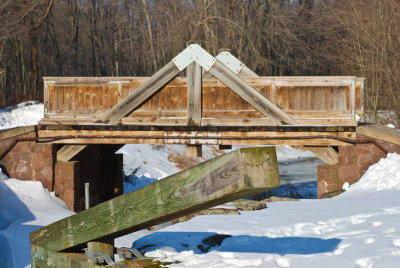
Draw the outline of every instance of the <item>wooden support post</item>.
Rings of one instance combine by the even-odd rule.
[[[112,240],[107,243],[101,242],[88,242],[87,245],[87,250],[94,253],[97,252],[104,253],[108,255],[113,259],[114,259],[114,241]],[[87,260],[94,266],[95,264],[91,259]]]
[[[153,183],[139,190],[118,197],[44,227],[31,233],[30,238],[30,243],[53,251],[62,251],[72,249],[79,249],[85,246],[87,242],[115,238],[151,226],[175,219],[185,215],[270,189],[280,185],[279,175],[275,147],[254,147],[252,148],[244,148],[202,163],[196,166]]]
[[[187,156],[190,157],[202,157],[202,145],[189,145],[185,146],[187,147]]]
[[[351,84],[350,91],[350,104],[351,114],[352,114],[354,118],[352,119],[356,120],[356,87],[355,82],[354,80]]]
[[[202,87],[201,83],[202,77],[201,70],[201,66],[195,62],[192,62],[187,68],[187,107],[188,111],[187,126],[200,126],[201,122],[202,110]],[[188,157],[202,157],[202,145],[187,145],[187,153]]]
[[[237,94],[257,110],[262,114],[273,121],[278,125],[287,124],[297,124],[297,122],[282,110],[275,105],[266,98],[259,92],[249,85],[249,84],[229,70],[225,65],[218,61],[216,61],[213,66],[208,71]]]
[[[201,66],[195,62],[192,62],[187,68],[187,99],[188,119],[187,124],[190,126],[199,126],[200,124],[202,114],[202,90],[201,79],[202,81],[201,72]]]
[[[180,71],[172,61],[171,61],[158,71],[151,77],[147,80],[111,109],[100,118],[99,122],[111,124],[115,124],[121,119],[139,106],[143,103],[156,92],[178,74]]]
[[[88,251],[95,252],[100,252],[108,254],[112,259],[114,256],[114,241],[111,241],[111,243],[95,242],[89,242],[87,243],[87,247]]]

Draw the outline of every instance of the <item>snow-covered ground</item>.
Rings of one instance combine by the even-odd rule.
[[[0,110],[0,130],[5,129],[22,126],[37,125],[40,120],[44,117],[44,104],[33,101],[27,101],[29,102],[24,102],[17,105],[13,107],[9,107],[2,110]]]
[[[396,154],[389,154],[386,158],[371,167],[359,182],[349,187],[345,193],[334,198],[321,200],[306,199],[296,202],[279,202],[269,203],[266,209],[249,212],[241,212],[241,215],[219,215],[199,216],[189,221],[169,226],[152,233],[146,230],[131,234],[116,240],[116,246],[133,246],[142,249],[148,257],[155,257],[165,261],[179,261],[170,267],[343,267],[399,267],[400,261],[400,156]],[[30,260],[29,232],[72,214],[60,200],[47,190],[38,182],[9,179],[0,170],[0,259],[1,267],[20,267],[29,266]],[[127,174],[149,179],[158,179],[170,175],[178,170],[171,161],[166,160],[171,152],[183,153],[182,147],[166,146],[160,150],[146,145],[137,146],[131,145],[120,149],[125,158],[124,169]],[[277,151],[281,172],[284,176],[298,175],[299,183],[312,182],[311,175],[317,163],[307,167],[307,163],[314,161],[311,153],[298,151],[289,147],[278,147]],[[13,127],[14,123],[9,109],[0,111],[0,126]],[[220,245],[204,250],[207,245],[204,239],[217,235],[228,235]],[[20,107],[26,111],[20,113],[18,124],[35,124],[28,120],[30,106]],[[216,152],[211,148],[205,157],[213,156]],[[40,112],[40,103],[33,110]]]

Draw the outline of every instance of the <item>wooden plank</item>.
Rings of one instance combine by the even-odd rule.
[[[80,79],[66,78],[61,82],[46,80],[47,91],[49,92],[49,108],[46,113],[46,117],[54,118],[62,114],[72,118],[76,116],[90,118],[102,116],[105,110],[110,109],[110,105],[116,104],[119,92],[122,97],[127,93],[128,89],[134,92],[147,78],[140,77],[136,78],[109,78],[109,80],[94,78],[84,78]],[[350,107],[350,92],[344,92],[347,88],[350,90],[351,77],[341,78],[307,77],[303,78],[279,77],[272,78],[266,77],[243,78],[248,84],[265,96],[269,96],[273,102],[274,97],[273,90],[277,83],[281,85],[275,94],[278,104],[286,113],[290,102],[289,97],[293,93],[296,99],[298,94],[294,94],[298,89],[302,88],[300,104],[295,103],[293,107],[300,105],[302,110],[318,109],[320,101],[317,97],[322,87],[329,92],[325,102],[330,105],[324,108],[331,110],[344,110],[348,97],[348,111]],[[184,95],[187,80],[183,78],[176,78],[167,84],[164,89],[160,91],[161,95],[156,94],[153,98],[144,104],[141,108],[161,110],[174,110],[188,106],[181,101],[186,99]],[[208,96],[213,109],[244,109],[243,104],[248,105],[244,100],[227,90],[223,83],[215,79],[203,79],[203,90]],[[356,111],[363,110],[360,106],[362,96],[361,91],[362,79],[356,79]],[[110,95],[104,97],[99,102],[99,92],[95,88],[102,89],[103,94]],[[331,84],[345,81],[346,86],[339,87]],[[307,88],[307,100],[304,104],[305,99],[303,95],[305,88]],[[306,87],[300,87],[301,83],[311,83]],[[207,87],[211,89],[212,96],[208,94]],[[175,102],[168,101],[175,97]],[[120,93],[121,85],[123,93]],[[107,87],[107,93],[103,90]],[[176,107],[171,107],[175,103]]]
[[[391,143],[395,144],[400,145],[400,131],[399,129],[395,129],[380,125],[370,124],[368,125],[363,125],[359,126],[356,130],[357,134],[359,134],[370,137],[374,139],[380,140]]]
[[[276,105],[277,102],[276,97],[276,83],[272,83],[271,88],[271,92],[270,101],[274,104]]]
[[[44,107],[44,114],[48,114],[46,113],[48,112],[50,107],[49,106],[49,93],[48,82],[46,81],[45,80],[44,85],[43,99]]]
[[[11,138],[26,134],[36,131],[36,126],[27,126],[23,127],[18,127],[4,130],[0,130],[0,140],[8,139]]]
[[[144,102],[163,86],[180,72],[173,62],[171,61],[153,75],[152,77],[147,80],[120,102],[101,117],[100,122],[111,124],[115,124],[121,119]]]
[[[205,162],[186,170],[153,183],[141,189],[118,197],[39,229],[30,234],[30,243],[54,251],[61,251],[76,248],[82,248],[87,242],[105,238],[111,239],[160,223],[175,219],[181,216],[231,201],[276,187],[280,185],[279,175],[275,147],[258,147],[241,149]]]
[[[241,69],[239,73],[238,74],[239,77],[259,77],[258,74],[257,74],[249,68],[244,64],[242,62],[241,67]]]
[[[201,121],[201,126],[230,126],[234,127],[236,126],[240,127],[255,126],[276,126],[276,124],[267,118],[209,118],[203,117]],[[121,126],[147,126],[145,125],[154,126],[187,126],[187,120],[185,117],[179,118],[132,118],[128,117],[121,120],[122,121]],[[308,118],[294,117],[298,122],[297,126],[312,126],[316,127],[323,126],[357,126],[357,123],[352,119],[344,116],[337,118]],[[56,119],[49,119],[42,121],[43,124],[48,125],[78,125],[76,126],[89,124],[93,121],[87,118],[70,119],[70,118],[60,118]],[[97,123],[92,125],[98,125]]]
[[[338,162],[338,152],[337,152],[332,148],[328,146],[326,147],[320,147],[306,146],[305,148],[313,153],[322,161],[326,164],[331,165],[336,165]]]
[[[151,138],[142,139],[140,138],[120,138],[116,139],[112,138],[99,138],[85,139],[79,138],[77,139],[65,139],[61,141],[54,141],[53,144],[80,144],[84,143],[89,144],[182,144],[184,145],[188,143],[195,145],[240,145],[244,146],[263,145],[284,145],[321,146],[331,146],[350,145],[346,142],[329,139],[320,138],[318,139],[295,139],[297,138],[283,140],[279,139],[272,139],[268,140],[254,139],[245,140],[237,139],[226,139],[222,138],[216,139],[205,139],[201,140],[193,139],[177,139]]]
[[[250,129],[247,131],[221,131],[217,132],[201,131],[117,131],[91,130],[39,130],[39,136],[43,139],[47,137],[65,137],[64,139],[50,140],[49,143],[70,144],[127,144],[131,143],[144,144],[174,144],[197,145],[282,145],[311,145],[315,146],[330,145],[334,146],[339,145],[346,145],[349,143],[337,140],[321,138],[315,139],[299,139],[296,137],[327,136],[333,136],[351,139],[355,139],[355,132],[342,131],[337,126],[330,130],[328,126],[325,131],[314,131],[311,129],[308,131],[255,131]]]
[[[201,70],[201,66],[194,62],[187,67],[187,108],[187,122],[189,126],[196,125],[200,125],[201,118],[202,114],[202,99]]]
[[[88,268],[95,267],[89,263],[89,259],[86,257],[84,253],[63,253],[52,251],[36,245],[31,244],[31,264],[32,268],[57,267],[65,267]]]
[[[313,82],[323,85],[324,82],[326,85],[330,83],[340,83],[350,85],[352,81],[357,78],[354,76],[274,76],[270,77],[266,76],[261,76],[257,77],[246,77],[245,79],[250,83],[249,81],[267,81],[272,82],[281,81],[291,83]],[[81,83],[79,84],[90,83],[101,83],[106,84],[111,82],[120,81],[132,83],[139,85],[146,81],[150,77],[43,77],[44,81],[53,82],[60,84]],[[215,79],[207,79],[215,85],[213,86],[223,85],[220,83]],[[181,81],[178,86],[186,85],[185,79],[182,80],[179,78],[174,81]]]
[[[231,72],[228,68],[218,61],[216,61],[209,71],[212,74],[231,89],[237,94],[245,100],[257,110],[267,117],[274,121],[278,125],[282,125],[282,123],[291,124],[296,124],[297,122],[267,99],[263,96],[256,90],[243,80]]]
[[[364,105],[364,78],[356,78],[356,99],[356,110],[359,115],[362,116],[364,111],[363,107]]]
[[[99,242],[88,242],[87,245],[87,250],[90,252],[99,252],[104,253],[111,257],[113,260],[114,258],[114,243],[113,238],[109,243]],[[89,259],[89,263],[94,267],[96,267],[96,265],[93,260]]]
[[[355,121],[356,117],[355,119],[356,113],[356,87],[355,82],[354,80],[350,87],[350,111],[354,118]]]
[[[71,160],[72,158],[78,154],[88,146],[86,145],[66,145],[61,148],[61,149],[57,151],[57,161],[62,161],[67,162]]]
[[[186,146],[187,150],[187,156],[190,157],[202,157],[202,145],[188,145]]]

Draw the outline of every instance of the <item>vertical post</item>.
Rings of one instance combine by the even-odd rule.
[[[89,209],[90,205],[90,197],[89,192],[90,194],[89,189],[89,183],[85,183],[85,209]]]
[[[355,121],[356,119],[356,112],[355,114],[356,106],[356,89],[355,82],[354,80],[351,84],[350,89],[350,106],[351,114],[353,115],[354,119]]]
[[[271,92],[270,101],[274,104],[276,105],[276,83],[274,82],[272,82],[271,87]]]
[[[202,86],[201,66],[194,62],[187,67],[187,101],[188,117],[187,122],[189,126],[193,126],[200,125],[202,108]]]
[[[98,242],[99,241],[93,242],[95,241],[89,242],[87,244],[87,248],[89,252],[99,252],[107,254],[113,259],[114,259],[114,240],[112,239],[108,240],[110,241],[106,241]],[[93,266],[94,265],[93,261],[90,260]]]
[[[188,126],[197,126],[201,125],[202,109],[202,73],[201,66],[195,62],[192,62],[187,68],[187,114],[187,122]],[[187,145],[188,156],[193,157],[202,157],[202,149],[201,145]]]

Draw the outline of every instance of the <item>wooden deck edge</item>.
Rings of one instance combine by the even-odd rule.
[[[254,131],[281,132],[352,132],[356,133],[356,126],[348,126],[344,125],[328,126],[321,125],[321,126],[296,126],[291,125],[281,126],[197,126],[175,125],[161,126],[163,125],[116,125],[94,124],[83,124],[77,125],[71,124],[67,125],[47,124],[42,123],[37,126],[37,130],[69,130],[82,131],[86,130],[109,131],[229,131],[250,132]]]
[[[380,140],[391,143],[395,144],[400,145],[400,130],[391,128],[381,125],[371,124],[367,124],[369,125],[362,125],[357,127],[356,132],[358,134],[359,134],[370,137],[374,139]]]
[[[4,130],[0,130],[0,140],[3,140],[26,134],[31,132],[35,132],[37,128],[37,127],[35,124],[34,126],[30,126],[18,127]]]

